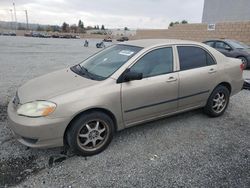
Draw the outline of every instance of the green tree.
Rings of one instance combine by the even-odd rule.
[[[69,23],[68,25],[65,21],[62,25],[62,31],[65,32],[69,32]]]
[[[103,24],[101,27],[101,30],[105,30],[105,26]]]
[[[174,23],[172,21],[169,25],[170,27],[174,26]]]
[[[52,28],[49,24],[46,28],[47,33],[48,32],[52,31]]]
[[[183,20],[182,19],[181,24],[188,24],[188,21],[187,20]]]
[[[70,26],[70,30],[71,32],[76,33],[78,28],[77,28],[76,24],[74,24]]]
[[[84,29],[84,23],[80,20],[79,19],[78,26],[79,28]]]
[[[129,30],[128,27],[124,27],[124,30],[127,31]]]

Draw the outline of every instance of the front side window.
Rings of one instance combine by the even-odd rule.
[[[82,70],[87,74],[84,75],[90,75],[88,76],[94,79],[101,80],[102,80],[110,76],[124,64],[132,57],[139,52],[142,48],[142,47],[133,46],[127,45],[114,45],[102,51],[97,54],[86,60],[80,64],[79,64]]]
[[[180,70],[187,70],[202,67],[210,65],[216,64],[212,57],[206,51],[201,48],[192,46],[179,46],[178,48],[177,46],[179,56],[180,68]]]
[[[173,52],[171,47],[167,47],[165,48],[157,49],[150,52],[143,56],[136,64],[132,66],[130,70],[133,71],[135,71],[139,73],[143,73],[143,78],[169,73],[173,71]]]
[[[223,42],[221,42],[217,41],[215,44],[215,48],[219,49],[223,49],[230,48],[230,46]]]

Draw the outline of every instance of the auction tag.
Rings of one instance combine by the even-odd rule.
[[[123,50],[118,53],[121,55],[130,56],[135,53],[133,51]]]

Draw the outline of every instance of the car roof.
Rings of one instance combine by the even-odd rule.
[[[133,40],[120,43],[121,44],[136,46],[147,48],[148,47],[164,45],[183,44],[202,44],[197,42],[185,40],[171,39],[142,39],[140,40]]]
[[[224,42],[231,41],[233,40],[231,39],[209,39],[211,40],[207,40],[203,42],[209,42],[212,41],[210,42],[220,41]]]

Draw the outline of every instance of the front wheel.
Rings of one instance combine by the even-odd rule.
[[[230,93],[228,89],[224,86],[219,85],[221,86],[216,87],[208,99],[206,106],[204,108],[204,112],[210,116],[213,117],[217,117],[222,115],[225,111],[229,103],[230,95]]]
[[[78,153],[83,156],[89,156],[97,154],[101,152],[105,149],[107,148],[113,137],[114,131],[114,125],[113,121],[109,116],[104,113],[100,112],[93,112],[89,113],[84,113],[79,117],[72,122],[70,126],[71,126],[67,132],[67,140],[70,147],[74,151]]]

